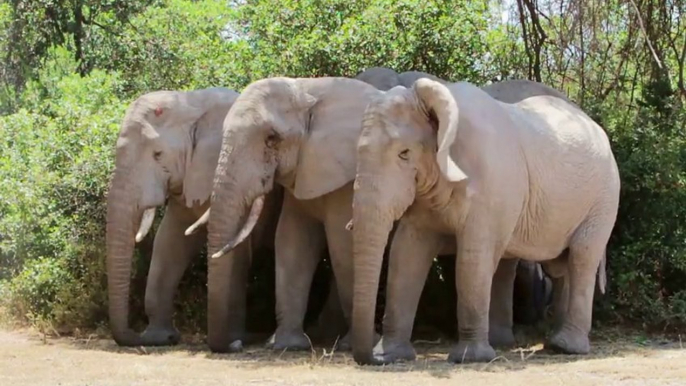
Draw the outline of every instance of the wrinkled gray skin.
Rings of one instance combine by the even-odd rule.
[[[561,326],[564,320],[568,297],[569,284],[566,280],[567,268],[566,260],[562,257],[551,261],[540,263],[529,262],[521,260],[519,265],[524,265],[519,271],[524,277],[540,276],[540,265],[552,282],[553,298],[553,308],[554,326]],[[500,102],[515,104],[525,99],[537,96],[553,96],[565,101],[570,104],[578,107],[559,91],[543,84],[526,80],[508,80],[483,86],[481,89]],[[598,271],[597,291],[604,295],[606,278],[605,265],[605,258],[604,256]],[[550,295],[544,294],[546,298]]]
[[[270,78],[255,82],[248,86],[236,101],[225,122],[222,147],[213,185],[213,196],[208,225],[208,253],[213,257],[209,263],[208,293],[210,303],[225,302],[226,286],[231,285],[223,276],[214,274],[232,261],[231,251],[222,257],[216,254],[229,243],[249,231],[250,219],[259,214],[259,199],[277,186],[283,186],[286,191],[275,237],[276,309],[278,328],[268,344],[275,349],[309,349],[311,344],[303,332],[303,323],[312,277],[324,247],[328,246],[342,309],[348,320],[352,306],[352,235],[344,228],[352,215],[352,182],[355,176],[356,145],[362,125],[362,117],[367,104],[382,93],[366,83],[346,78],[322,78],[310,79]]]
[[[498,347],[507,347],[513,345],[515,341],[512,329],[514,316],[513,312],[518,312],[526,322],[532,323],[543,317],[543,309],[551,293],[545,293],[546,289],[550,290],[552,286],[544,287],[540,264],[521,260],[502,260],[493,282],[490,316],[489,339],[491,345]],[[511,80],[483,86],[482,89],[495,99],[510,104],[519,102],[526,98],[542,95],[554,96],[571,103],[563,93],[544,85],[526,80]],[[411,71],[398,74],[392,69],[381,67],[373,67],[358,74],[356,78],[383,90],[388,90],[396,86],[412,87],[415,81],[421,78],[427,78],[445,85],[450,83],[433,75],[418,71]],[[560,302],[566,301],[564,277],[560,276],[553,279],[553,286],[559,290],[553,300]],[[522,296],[520,300],[525,305],[514,311],[513,294],[516,286]],[[566,309],[566,304],[553,304],[553,310]],[[557,312],[555,321],[558,325],[563,313]],[[535,293],[536,288],[543,289],[544,293]],[[556,273],[561,270],[551,269]]]
[[[358,143],[358,158],[353,207],[353,235],[355,279],[352,333],[354,358],[360,364],[377,364],[415,357],[410,341],[413,318],[431,260],[439,250],[452,248],[456,253],[459,341],[447,359],[452,362],[479,362],[492,360],[496,355],[489,342],[489,313],[492,285],[505,262],[520,258],[563,269],[555,275],[567,277],[569,285],[567,292],[566,308],[559,313],[561,321],[545,346],[565,353],[588,354],[596,271],[603,269],[605,248],[616,218],[620,186],[618,170],[605,132],[576,106],[558,97],[539,95],[511,104],[499,102],[477,87],[464,82],[445,85],[422,78],[409,89],[398,86],[370,104],[364,118],[364,127]],[[391,247],[383,339],[373,349],[373,317],[383,249],[393,221],[400,219]]]
[[[107,233],[107,265],[110,323],[114,338],[119,345],[170,345],[179,342],[179,334],[173,325],[173,300],[179,282],[191,259],[199,254],[207,238],[204,226],[190,236],[184,236],[185,229],[195,222],[208,207],[212,181],[220,150],[223,120],[239,93],[227,89],[213,88],[188,92],[164,91],[152,92],[141,96],[129,106],[122,124],[117,144],[115,166],[108,198]],[[225,265],[221,274],[229,278],[233,286],[221,305],[211,306],[208,312],[210,323],[209,342],[244,340],[246,284],[250,256],[248,247],[236,251],[234,258]],[[128,311],[131,259],[136,239],[143,240],[154,218],[148,214],[148,221],[141,221],[145,209],[154,216],[154,207],[165,206],[166,210],[155,236],[145,295],[145,309],[150,323],[141,336],[135,333],[128,326]],[[256,226],[252,240],[253,244],[271,245],[281,204],[282,191],[278,190],[268,197],[263,216]],[[136,234],[141,222],[148,224]],[[338,306],[334,292],[333,303]]]

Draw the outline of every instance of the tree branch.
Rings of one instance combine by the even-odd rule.
[[[640,12],[634,0],[630,0],[637,14],[638,22],[639,20],[639,25],[649,48],[652,54],[655,61],[661,70],[663,66],[649,38],[644,25],[643,21],[641,17]]]

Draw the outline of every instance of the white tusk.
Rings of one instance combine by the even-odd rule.
[[[234,239],[225,245],[222,249],[211,256],[214,259],[222,256],[234,248],[248,237],[252,231],[258,220],[264,204],[264,195],[258,197],[253,201],[249,215],[242,229]]]
[[[135,237],[135,240],[137,243],[143,240],[148,233],[151,227],[155,217],[156,212],[156,208],[155,207],[149,208],[144,211],[140,225],[140,227]]]
[[[542,267],[540,263],[535,263],[535,267],[536,273],[538,277],[539,280],[541,280],[544,278],[544,274],[542,270]]]
[[[348,231],[352,231],[354,227],[352,218],[346,225],[345,228]]]
[[[187,228],[185,232],[185,236],[189,236],[195,233],[199,227],[206,225],[209,219],[210,211],[209,207],[204,214],[193,224],[188,228]]]

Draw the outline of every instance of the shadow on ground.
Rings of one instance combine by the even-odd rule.
[[[119,353],[127,355],[163,355],[183,356],[221,361],[225,361],[232,367],[247,369],[255,369],[269,367],[305,366],[320,367],[348,367],[367,372],[422,372],[437,378],[449,378],[451,373],[463,371],[496,372],[517,371],[532,367],[541,367],[552,365],[570,364],[581,361],[589,362],[612,357],[621,358],[628,355],[651,356],[660,351],[682,349],[681,341],[660,336],[647,336],[639,332],[616,329],[600,329],[592,332],[592,353],[585,356],[562,355],[543,350],[543,340],[541,336],[533,337],[520,332],[517,336],[519,344],[517,348],[497,351],[498,357],[489,363],[458,365],[451,364],[446,361],[452,342],[441,339],[434,341],[418,340],[414,342],[417,353],[417,361],[381,366],[357,366],[349,352],[337,352],[326,346],[315,346],[309,351],[292,352],[288,351],[276,351],[265,349],[263,343],[268,336],[253,336],[253,343],[246,346],[243,352],[231,354],[216,354],[210,352],[204,342],[204,337],[199,335],[184,336],[184,344],[168,347],[137,347],[133,348],[119,347],[111,339],[102,337],[69,338],[47,339],[46,344],[66,345],[73,349],[103,351]]]

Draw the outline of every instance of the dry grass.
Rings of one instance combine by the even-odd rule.
[[[458,385],[524,385],[528,386],[559,385],[686,385],[686,352],[679,341],[607,330],[600,336],[593,336],[593,354],[583,357],[552,355],[543,351],[540,344],[502,352],[492,363],[454,366],[445,362],[449,344],[417,343],[418,361],[382,367],[357,367],[349,354],[318,348],[308,352],[272,352],[251,345],[241,354],[218,355],[208,352],[198,337],[187,338],[191,343],[169,348],[121,348],[109,339],[98,338],[94,336],[77,338],[49,338],[27,331],[0,331],[0,385],[214,385]]]

